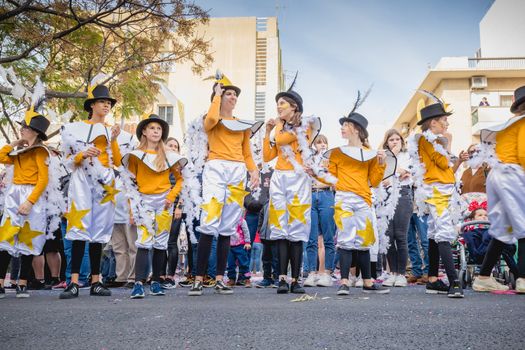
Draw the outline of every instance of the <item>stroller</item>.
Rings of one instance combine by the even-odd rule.
[[[490,222],[483,220],[473,220],[469,221],[467,219],[471,212],[482,207],[476,205],[486,204],[485,194],[469,194],[463,196],[464,200],[469,201],[469,210],[466,211],[465,220],[460,227],[460,234],[457,240],[453,245],[453,253],[455,260],[459,278],[464,288],[471,286],[475,276],[479,273],[488,245],[492,238],[488,233],[490,226]],[[492,273],[498,282],[508,285],[514,286],[518,270],[514,256],[517,248],[513,245],[507,245],[502,253],[502,257],[495,266]],[[475,197],[478,199],[471,199]]]

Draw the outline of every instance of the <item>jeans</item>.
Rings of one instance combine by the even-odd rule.
[[[424,274],[428,274],[429,263],[428,248],[429,245],[427,233],[428,227],[427,222],[428,214],[421,217],[419,217],[414,213],[411,218],[408,233],[408,252],[412,267],[412,275],[419,277]],[[421,249],[423,250],[424,262],[424,268],[422,268],[423,262],[421,258],[421,254],[418,243],[417,235],[419,235],[419,240],[421,244]]]
[[[335,251],[334,236],[335,232],[334,209],[334,193],[330,190],[312,191],[311,223],[311,229],[309,239],[306,248],[307,261],[305,264],[305,270],[309,272],[317,271],[318,247],[318,236],[322,233],[325,249],[325,270],[334,271],[335,255]]]
[[[265,279],[271,280],[272,279],[277,280],[280,273],[279,270],[278,252],[277,249],[276,241],[270,240],[261,240],[263,247],[262,259],[263,277]]]
[[[257,271],[255,272],[261,271],[261,260],[263,247],[262,243],[253,243],[252,245],[250,263],[250,271]]]
[[[403,186],[400,191],[400,195],[394,216],[390,222],[387,231],[390,242],[390,246],[388,250],[387,257],[391,271],[391,272],[405,275],[407,263],[408,258],[407,253],[407,234],[413,210],[412,193],[410,186]]]
[[[104,282],[108,280],[116,279],[117,275],[116,274],[116,260],[112,249],[110,249],[103,255],[102,259],[101,270],[101,274]]]
[[[250,261],[249,252],[245,250],[243,245],[236,246],[230,247],[227,264],[227,275],[229,279],[234,281],[237,279],[236,272],[237,263],[238,265],[238,280],[240,281],[245,280],[250,278],[249,269]]]
[[[216,263],[217,258],[216,254],[217,246],[217,238],[213,238],[212,247],[210,253],[207,271],[208,276],[213,279],[215,278],[217,273],[216,270]],[[192,251],[193,259],[192,270],[191,272],[192,276],[196,276],[197,270],[197,250],[198,244],[192,244]],[[197,226],[198,225],[194,225],[194,233],[197,240],[198,240],[200,236],[200,232],[196,230]],[[219,272],[222,274],[225,272]]]
[[[65,238],[66,232],[67,223],[65,220],[61,220],[61,226],[64,248],[64,252],[66,259],[66,268],[65,273],[66,279],[66,283],[69,284],[71,280],[71,259],[72,245],[72,241]],[[89,253],[89,243],[86,242],[84,254],[80,270],[79,277],[79,282],[85,285],[89,284],[89,276],[91,271]]]
[[[250,235],[250,242],[253,244],[256,235],[259,217],[259,213],[247,212],[245,218],[245,219],[247,223]]]

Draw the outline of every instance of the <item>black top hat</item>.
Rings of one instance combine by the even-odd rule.
[[[368,121],[364,116],[356,112],[351,112],[348,116],[340,118],[339,121],[342,126],[344,122],[351,122],[358,125],[358,126],[362,128],[367,138],[368,138],[368,130],[367,132]]]
[[[154,114],[150,114],[147,118],[139,122],[136,129],[136,134],[138,139],[140,140],[142,135],[143,130],[148,124],[152,122],[156,122],[160,124],[162,129],[162,141],[165,143],[169,135],[169,126],[167,122],[159,117],[158,115]]]
[[[297,105],[297,111],[301,113],[303,112],[303,101],[302,97],[296,92],[292,90],[296,82],[297,76],[298,76],[298,72],[296,72],[294,79],[291,84],[287,91],[282,92],[278,93],[275,97],[275,101],[277,102],[281,97],[287,97],[293,100]]]
[[[41,140],[45,141],[49,138],[46,134],[47,129],[50,125],[50,121],[45,117],[41,115],[37,115],[32,117],[28,125],[24,119],[22,122],[17,122],[22,126],[26,126],[38,133]]]
[[[90,113],[92,112],[91,104],[96,101],[99,100],[108,100],[111,102],[111,106],[113,107],[117,101],[117,100],[111,97],[109,91],[108,87],[104,85],[96,85],[93,89],[92,91],[88,91],[88,97],[84,102],[84,110]]]
[[[417,124],[417,125],[421,125],[427,120],[429,120],[435,118],[444,116],[448,116],[452,114],[451,112],[446,112],[444,107],[442,103],[435,103],[425,107],[420,110],[421,118],[420,122],[419,120]]]
[[[517,88],[514,92],[514,101],[510,108],[510,110],[513,114],[514,113],[517,111],[518,106],[525,102],[525,86],[524,86]]]

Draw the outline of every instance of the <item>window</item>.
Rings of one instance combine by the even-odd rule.
[[[164,120],[170,125],[173,125],[173,106],[159,106],[159,117]]]
[[[513,96],[511,95],[500,95],[500,106],[503,107],[509,107],[512,105],[513,101]]]

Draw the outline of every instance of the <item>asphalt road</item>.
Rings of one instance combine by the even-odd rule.
[[[486,349],[525,348],[522,336],[525,330],[525,296],[481,294],[467,291],[464,299],[449,299],[445,296],[426,295],[422,286],[412,286],[405,288],[395,288],[389,295],[367,295],[354,288],[350,296],[342,298],[335,295],[335,288],[308,288],[309,295],[317,294],[317,300],[302,302],[291,302],[297,295],[277,295],[275,289],[236,288],[233,296],[216,295],[208,288],[202,297],[187,297],[187,289],[180,288],[170,291],[163,297],[147,297],[142,300],[130,300],[128,289],[114,289],[111,297],[89,297],[89,290],[81,290],[81,296],[75,300],[58,300],[58,291],[32,291],[30,299],[15,299],[12,291],[0,302],[0,332],[2,338],[1,349],[221,349],[282,349]]]

